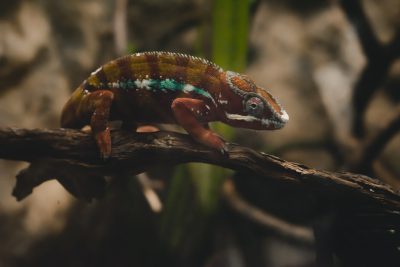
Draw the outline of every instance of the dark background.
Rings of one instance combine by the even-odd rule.
[[[109,60],[126,53],[157,50],[186,53],[207,58],[226,68],[245,73],[272,93],[291,115],[288,125],[280,131],[259,132],[214,125],[218,132],[237,143],[315,168],[332,171],[352,171],[369,175],[390,184],[396,189],[400,189],[400,135],[396,134],[399,128],[400,72],[400,6],[399,0],[327,1],[305,0],[266,1],[212,0],[95,0],[41,1],[16,0],[0,2],[0,126],[14,126],[30,128],[59,127],[60,110],[70,94],[90,72]],[[199,164],[167,168],[155,163],[151,173],[138,177],[118,177],[109,187],[105,198],[89,203],[72,198],[56,181],[48,182],[35,189],[32,195],[18,203],[11,195],[15,175],[25,164],[18,162],[0,161],[0,266],[286,266],[313,266],[320,250],[313,240],[297,238],[277,233],[273,226],[266,226],[245,217],[235,210],[222,188],[233,179],[239,192],[248,203],[301,228],[313,237],[316,224],[326,225],[327,229],[317,230],[329,236],[329,222],[336,216],[328,207],[304,197],[304,203],[295,202],[290,198],[297,194],[307,194],[273,184],[260,184],[248,174],[239,174]],[[341,253],[333,252],[333,266],[348,266]],[[379,266],[398,266],[391,258],[382,258]],[[357,266],[359,254],[354,254],[351,266]],[[341,247],[351,255],[352,249],[344,242]],[[381,141],[373,137],[383,133]]]

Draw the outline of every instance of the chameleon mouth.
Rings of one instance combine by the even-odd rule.
[[[286,123],[287,122],[280,121],[282,120],[268,119],[261,119],[261,124],[265,126],[267,126],[267,127],[272,125],[275,129],[279,129],[284,127]]]
[[[278,129],[283,128],[288,121],[289,121],[289,117],[288,113],[284,110],[282,108],[281,112],[282,114],[275,112],[275,116],[271,119],[261,119],[261,124],[267,126],[273,125],[276,129]]]

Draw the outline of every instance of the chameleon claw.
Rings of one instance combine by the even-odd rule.
[[[223,154],[221,155],[227,158],[229,157],[228,151],[227,151],[224,149],[220,149],[220,153]]]
[[[220,148],[220,152],[224,157],[229,158],[229,150],[226,144],[225,144]]]

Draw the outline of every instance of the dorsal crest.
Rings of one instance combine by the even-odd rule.
[[[180,58],[188,59],[192,61],[200,64],[204,64],[212,67],[216,69],[217,71],[222,72],[223,70],[221,67],[214,63],[206,59],[186,54],[173,52],[156,51],[152,51],[150,52],[143,52],[137,53],[130,55],[133,57],[137,57],[145,55],[149,55],[154,56],[158,58],[161,56],[165,56],[169,57]]]

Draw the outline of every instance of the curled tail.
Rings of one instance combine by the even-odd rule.
[[[61,127],[66,128],[74,128],[76,129],[81,128],[86,125],[89,124],[89,119],[84,117],[88,117],[87,116],[83,116],[81,108],[82,100],[84,98],[85,94],[83,89],[80,85],[73,93],[71,97],[67,102],[63,108],[61,115]]]

